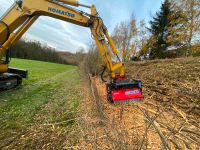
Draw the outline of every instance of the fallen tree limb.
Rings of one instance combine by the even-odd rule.
[[[171,150],[171,149],[166,140],[161,130],[160,131],[156,125],[155,126],[155,121],[153,121],[150,117],[147,112],[146,112],[138,106],[136,106],[144,115],[148,121],[152,124],[154,128],[159,135],[165,149],[167,150]]]

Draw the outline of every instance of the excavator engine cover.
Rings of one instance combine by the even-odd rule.
[[[132,81],[126,78],[127,77],[121,78],[123,77],[118,76],[115,81],[107,84],[107,92],[108,100],[112,103],[116,104],[129,103],[136,102],[140,101],[143,97],[142,92],[142,82],[140,80],[136,80]]]

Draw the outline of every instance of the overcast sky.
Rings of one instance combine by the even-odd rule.
[[[40,17],[32,26],[23,37],[29,40],[35,40],[39,41],[44,44],[46,44],[60,51],[69,51],[74,53],[82,47],[87,49],[91,41],[91,34],[89,29],[81,27],[65,22],[51,18],[47,17]],[[162,0],[79,0],[80,3],[89,4],[95,4],[100,15],[104,21],[110,33],[112,32],[116,24],[122,21],[128,20],[133,12],[137,20],[141,20],[144,19],[148,22],[152,17],[155,12],[159,10]],[[14,0],[0,0],[0,16],[5,12],[7,8],[9,8]],[[78,8],[81,9],[83,8]]]

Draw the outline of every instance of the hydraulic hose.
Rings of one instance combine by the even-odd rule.
[[[104,78],[103,76],[106,70],[106,66],[105,65],[101,74],[101,78],[103,82],[107,82]]]

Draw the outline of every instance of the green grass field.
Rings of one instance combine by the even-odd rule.
[[[74,66],[57,64],[35,61],[28,60],[12,59],[11,66],[16,68],[27,69],[29,72],[29,78],[24,80],[22,86],[14,90],[4,92],[0,93],[0,149],[4,148],[11,149],[21,149],[28,148],[39,149],[44,146],[46,148],[52,148],[55,146],[62,148],[64,146],[63,143],[70,143],[66,142],[66,138],[67,134],[75,125],[75,121],[64,122],[68,120],[75,118],[81,97],[80,82],[80,78],[76,67]],[[53,129],[47,124],[57,124]],[[53,137],[60,139],[55,142],[51,141]]]

